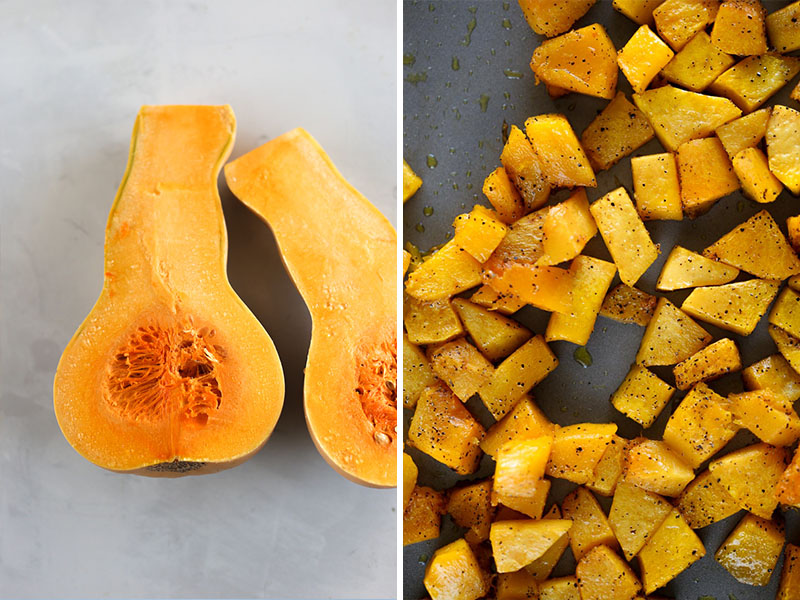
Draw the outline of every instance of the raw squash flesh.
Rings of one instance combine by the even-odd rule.
[[[104,285],[99,299],[64,351],[54,381],[55,414],[66,439],[87,459],[109,470],[156,476],[200,474],[235,466],[253,455],[271,434],[283,405],[284,385],[281,365],[270,337],[229,285],[226,273],[227,236],[217,189],[217,174],[234,145],[235,117],[228,106],[143,106],[135,122],[127,168],[115,200],[106,228]]]
[[[305,372],[304,401],[306,420],[317,449],[333,468],[354,482],[377,487],[396,487],[397,412],[396,405],[397,360],[397,259],[396,232],[387,219],[342,177],[320,145],[303,129],[294,129],[226,165],[224,174],[232,192],[271,226],[287,269],[311,312],[313,329]]]

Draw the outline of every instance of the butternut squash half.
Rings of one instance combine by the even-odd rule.
[[[55,376],[54,403],[58,422],[67,440],[83,457],[109,470],[156,476],[202,474],[235,466],[253,455],[265,442],[275,426],[283,404],[284,386],[281,364],[269,335],[232,289],[226,275],[227,236],[217,188],[217,176],[232,147],[235,133],[235,117],[229,106],[143,106],[135,122],[127,168],[110,213],[105,238],[105,280],[99,299],[64,351]]]
[[[303,129],[294,129],[224,166],[229,189],[243,202],[270,225],[287,268],[312,315],[312,333],[304,380],[304,403],[307,425],[318,450],[333,468],[356,483],[377,487],[396,486],[397,415],[396,402],[397,356],[397,255],[396,232],[386,218],[363,196],[346,181],[317,142]]]

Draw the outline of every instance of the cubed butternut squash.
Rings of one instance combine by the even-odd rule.
[[[579,255],[587,243],[597,232],[597,227],[589,210],[589,203],[584,188],[578,188],[564,201],[550,207],[542,227],[543,238],[542,243],[543,254],[536,263],[539,266],[555,265],[574,258]]]
[[[582,600],[637,600],[642,586],[630,566],[610,548],[601,544],[593,549],[579,560],[576,569],[580,592]]]
[[[800,71],[800,58],[773,54],[764,54],[759,56],[750,56],[731,67],[721,75],[709,86],[709,90],[714,93],[728,98],[745,112],[750,112],[756,109],[785,85]]]
[[[618,482],[609,514],[608,521],[622,549],[626,559],[631,560],[644,546],[672,510],[672,506],[662,497],[625,481]]]
[[[755,328],[777,293],[779,285],[777,281],[761,279],[753,279],[729,284],[695,288],[680,307],[686,313],[696,318],[741,335],[749,335]]]
[[[491,526],[490,539],[497,572],[504,573],[516,571],[524,567],[540,557],[569,530],[572,522],[565,519],[540,519],[538,520],[518,520],[494,522]]]
[[[483,481],[462,486],[450,490],[446,507],[446,512],[451,515],[455,523],[461,527],[469,528],[465,536],[466,541],[472,544],[477,544],[488,539],[492,516],[494,511],[490,501],[492,486],[491,478]]]
[[[792,544],[787,544],[785,551],[784,561],[779,584],[778,592],[776,596],[776,600],[792,600],[800,596],[800,546]]]
[[[471,344],[463,337],[447,343],[429,348],[427,354],[431,367],[436,374],[453,392],[462,402],[466,402],[491,379],[494,371],[492,364]]]
[[[581,600],[577,579],[574,575],[552,579],[541,582],[539,586],[539,600]]]
[[[409,341],[408,337],[404,332],[403,339],[403,405],[407,408],[415,407],[420,393],[427,387],[434,384],[437,378],[424,352],[417,346]]]
[[[654,9],[653,14],[656,27],[661,37],[668,42],[673,49],[678,51],[698,32],[704,29],[714,21],[719,7],[719,0],[667,0]]]
[[[443,494],[431,488],[422,486],[414,486],[403,514],[403,546],[423,541],[438,538],[440,533],[441,516],[444,511],[445,501]]]
[[[613,8],[639,25],[647,24],[652,25],[654,21],[653,18],[653,10],[665,0],[613,0]]]
[[[518,0],[526,20],[535,33],[551,37],[561,34],[569,30],[575,22],[581,18],[594,4],[597,0],[569,0],[556,3],[545,0]]]
[[[404,452],[403,453],[403,510],[407,507],[417,480],[418,473],[418,469],[411,456]]]
[[[781,328],[796,337],[800,337],[800,293],[790,288],[786,287],[781,292],[769,313],[769,323],[773,325]]]
[[[776,345],[779,351],[796,372],[800,373],[800,339],[790,334],[783,329],[770,324],[768,327],[768,332],[773,341]]]
[[[661,153],[652,155],[633,157],[631,163],[634,193],[637,211],[643,220],[683,220],[683,211],[677,163],[673,153]]]
[[[404,323],[410,343],[421,345],[443,343],[464,334],[464,330],[456,312],[448,299],[429,301],[421,301],[406,294],[403,305],[404,315]]]
[[[621,477],[624,466],[625,453],[626,453],[628,440],[615,435],[613,436],[602,457],[595,468],[593,479],[586,484],[586,487],[597,494],[604,496],[613,496],[618,482]]]
[[[617,61],[620,68],[630,83],[634,91],[640,93],[646,90],[653,78],[668,64],[675,54],[651,29],[648,25],[642,25],[618,52]]]
[[[717,261],[712,260],[676,244],[672,249],[665,262],[656,284],[656,289],[663,291],[670,291],[701,286],[711,286],[725,284],[735,280],[739,273],[738,269]]]
[[[532,497],[536,494],[538,481],[543,478],[553,442],[553,435],[544,435],[536,438],[510,441],[501,446],[495,458],[496,466],[494,477],[494,492],[500,495],[518,497]]]
[[[568,426],[556,428],[554,440],[546,472],[549,476],[568,480],[581,485],[589,482],[593,478],[595,469],[617,430],[617,425],[612,423],[581,423]]]
[[[663,69],[663,74],[668,81],[694,92],[703,92],[715,79],[735,63],[735,59],[712,43],[710,36],[702,29],[685,45]]]
[[[547,479],[541,479],[536,482],[534,490],[531,495],[520,496],[503,494],[494,489],[492,490],[491,501],[493,506],[500,504],[521,514],[526,518],[537,519],[541,519],[543,515],[547,499],[551,486],[551,481]],[[494,520],[502,520],[498,518]]]
[[[765,22],[766,16],[766,11],[759,0],[725,0],[720,6],[715,20],[711,35],[714,44],[728,54],[747,56],[763,54],[767,51],[767,42]]]
[[[543,208],[521,218],[511,225],[508,232],[484,266],[485,270],[500,273],[511,265],[516,264],[535,265],[544,252],[543,248],[544,224],[550,208]]]
[[[407,201],[410,198],[416,193],[423,183],[421,178],[416,174],[407,162],[403,159],[402,179],[403,177],[403,202]]]
[[[776,397],[775,393],[768,389],[733,394],[729,397],[730,409],[736,417],[738,423],[749,430],[764,442],[776,446],[789,446],[800,438],[800,419],[792,407],[786,407],[781,398]]]
[[[688,524],[694,529],[701,528],[726,518],[741,510],[739,503],[728,493],[726,487],[722,485],[710,471],[706,470],[701,473],[686,487],[677,500],[676,507],[681,513]]]
[[[555,427],[531,398],[525,395],[503,418],[490,427],[481,443],[481,449],[487,454],[495,458],[503,445],[513,440],[524,440],[536,438],[545,435],[554,435]]]
[[[666,297],[660,297],[654,313],[647,326],[636,357],[636,362],[644,366],[672,365],[681,362],[707,345],[711,340],[711,335],[707,332],[682,310],[677,308]]]
[[[741,151],[747,148],[756,147],[765,136],[771,111],[771,107],[765,107],[718,127],[715,132],[722,143],[731,160]]]
[[[509,315],[513,314],[523,307],[525,303],[513,294],[501,294],[488,285],[483,285],[475,291],[469,299],[472,303],[485,308],[490,311],[496,311],[502,314]]]
[[[796,1],[766,16],[766,26],[771,46],[778,52],[785,53],[800,49],[800,31],[798,31],[797,24],[800,20],[800,1]]]
[[[769,169],[767,158],[759,148],[751,147],[742,150],[734,156],[732,163],[734,171],[740,182],[744,194],[753,201],[760,203],[769,203],[775,201],[783,189],[783,185],[772,173]]]
[[[537,581],[542,581],[548,578],[559,561],[564,552],[569,545],[569,536],[567,532],[558,540],[540,557],[525,567],[525,570]],[[561,511],[555,503],[543,518],[546,519],[561,519]]]
[[[525,123],[526,134],[540,162],[544,175],[552,187],[596,187],[597,183],[594,173],[587,157],[570,123],[564,115],[554,113],[534,116],[527,119]]]
[[[623,381],[611,397],[611,403],[619,411],[646,428],[651,427],[676,390],[642,365],[633,364]]]
[[[797,508],[800,508],[800,452],[795,450],[792,460],[781,476],[775,489],[775,497],[781,504]]]
[[[454,222],[455,235],[453,240],[456,245],[467,252],[480,263],[484,263],[503,239],[507,231],[507,227],[495,212],[481,205],[475,205],[470,213],[461,215]]]
[[[550,192],[550,186],[543,174],[541,164],[533,148],[523,132],[513,124],[500,157],[501,162],[508,176],[520,194],[524,202],[526,213],[534,210],[546,203]]]
[[[512,353],[524,343],[532,337],[532,332],[516,321],[503,316],[462,298],[457,298],[452,301],[452,305],[473,341],[482,354],[491,361],[496,361],[506,357]]]
[[[800,399],[800,375],[791,366],[781,354],[773,354],[749,366],[742,371],[742,378],[746,389],[751,390],[769,389],[781,399],[785,408],[791,407],[796,400]]]
[[[546,311],[557,312],[570,312],[572,308],[572,299],[573,277],[571,272],[566,269],[553,266],[535,266],[524,263],[510,263],[499,272],[488,269],[484,270],[484,277],[487,283],[501,294],[513,294],[526,303]]]
[[[784,106],[778,105],[773,108],[767,127],[766,138],[769,167],[773,174],[795,195],[800,195],[800,111]]]
[[[731,372],[739,371],[742,366],[739,351],[734,341],[729,338],[723,338],[711,344],[677,365],[673,369],[677,388],[683,390],[688,389],[696,383],[711,381]]]
[[[628,447],[623,475],[623,480],[638,486],[648,491],[658,494],[673,497],[677,497],[694,477],[694,472],[690,466],[664,442],[640,438]]]
[[[773,520],[764,519],[747,513],[715,553],[715,558],[734,578],[743,583],[756,586],[764,586],[768,584],[784,545],[784,533],[783,526]]]
[[[455,240],[451,240],[436,252],[409,275],[406,281],[406,292],[411,296],[420,300],[427,301],[438,300],[450,297],[460,292],[481,284],[481,264],[472,256],[458,245]]]
[[[432,600],[476,600],[486,595],[489,589],[490,575],[482,569],[469,544],[463,539],[459,539],[436,550],[426,569],[423,583]]]
[[[482,191],[492,205],[501,221],[509,225],[520,218],[525,214],[525,205],[522,198],[503,167],[497,168],[484,179]]]
[[[515,572],[498,574],[496,581],[496,591],[495,596],[496,600],[538,600],[538,582],[524,569]]]
[[[800,215],[795,215],[787,218],[786,222],[789,242],[793,249],[797,252],[800,248]]]
[[[595,547],[602,545],[612,548],[619,548],[618,542],[600,505],[590,491],[583,487],[578,487],[564,498],[562,502],[562,509],[564,518],[573,521],[568,533],[573,556],[579,561]]]
[[[650,594],[670,581],[705,555],[705,549],[702,542],[686,522],[677,510],[673,509],[642,549],[638,556],[644,590],[646,594]]]
[[[680,179],[681,200],[685,214],[693,218],[707,212],[717,200],[739,189],[740,185],[730,160],[719,139],[714,136],[702,139],[690,140],[680,145],[677,151],[677,161]]]
[[[614,287],[606,296],[600,310],[600,315],[624,323],[636,324],[642,326],[646,326],[654,314],[657,303],[657,297],[636,288],[621,283]]]

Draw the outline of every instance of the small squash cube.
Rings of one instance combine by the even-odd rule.
[[[408,504],[417,481],[418,470],[411,456],[404,452],[403,453],[403,505],[404,511]]]
[[[443,494],[428,487],[414,486],[410,495],[409,501],[405,507],[403,517],[403,546],[423,541],[437,538],[440,534],[441,515],[444,511],[445,501]]]
[[[503,445],[513,440],[524,440],[536,438],[545,435],[554,435],[555,427],[544,414],[530,397],[525,396],[499,421],[490,427],[481,443],[481,449],[487,454],[495,458]]]
[[[456,245],[467,252],[480,263],[484,263],[503,239],[507,231],[507,227],[495,212],[481,205],[475,205],[470,213],[459,216],[454,223],[455,232],[454,241]]]
[[[796,400],[800,399],[800,376],[780,354],[773,354],[749,366],[742,371],[742,378],[746,389],[751,390],[769,389],[782,400],[784,408],[790,408]]]
[[[702,382],[693,387],[670,417],[663,435],[664,442],[692,468],[697,468],[706,460],[721,450],[733,437],[739,428],[734,422],[734,415],[725,408],[726,401]]]
[[[688,314],[696,318],[741,335],[749,335],[753,331],[777,293],[779,285],[777,281],[754,279],[730,284],[695,288],[685,300],[681,309]]]
[[[800,336],[800,293],[788,287],[783,289],[773,306],[769,314],[769,322],[773,325],[781,328],[796,337]]]
[[[479,393],[483,402],[495,418],[499,419],[509,412],[516,402],[533,387],[545,378],[558,364],[558,360],[548,346],[541,335],[537,335],[524,344],[501,363],[496,369],[492,377],[481,389]]]
[[[705,555],[705,549],[702,542],[686,522],[677,510],[673,509],[642,549],[638,555],[644,590],[646,594],[650,594],[670,581]]]
[[[800,339],[790,334],[784,330],[773,325],[768,325],[768,332],[773,341],[776,345],[779,351],[796,372],[800,373]]]
[[[654,21],[653,18],[653,10],[665,0],[613,0],[613,8],[639,25],[652,25]]]
[[[615,264],[589,256],[580,255],[573,260],[570,266],[570,271],[573,276],[572,298],[573,304],[570,314],[560,313],[552,313],[546,329],[546,341],[563,340],[583,346],[587,343],[594,328],[595,322],[604,298],[617,270]]]
[[[775,489],[775,498],[782,504],[797,508],[800,507],[800,453],[796,449],[792,460],[788,467],[783,472]]]
[[[720,6],[714,24],[711,36],[714,44],[728,54],[747,56],[763,54],[767,52],[767,43],[765,22],[766,12],[759,0],[726,0]]]
[[[427,301],[438,300],[450,297],[460,292],[481,284],[481,264],[452,239],[441,248],[409,275],[406,281],[406,292],[411,296],[420,300]]]
[[[617,61],[620,68],[630,83],[634,91],[640,93],[646,90],[653,78],[668,64],[675,54],[647,25],[642,25],[618,52]]]
[[[609,523],[624,553],[626,559],[631,560],[642,548],[672,510],[672,506],[664,498],[625,481],[620,481],[617,487],[609,514]]]
[[[651,427],[676,390],[640,364],[633,364],[623,381],[611,397],[611,403],[619,411],[646,428]]]
[[[585,27],[570,31],[558,37],[544,41],[534,51],[530,65],[536,77],[545,83],[579,93],[607,99],[613,98],[616,90],[618,71],[615,47],[603,26],[596,23]]]
[[[513,510],[523,515],[527,518],[536,519],[541,519],[543,514],[548,495],[551,487],[551,481],[546,479],[540,479],[535,483],[535,487],[533,493],[525,496],[507,495],[500,493],[496,489],[492,489],[491,500],[493,506],[500,504]],[[495,520],[502,520],[498,518]]]
[[[551,206],[544,221],[542,229],[543,236],[542,241],[543,254],[536,263],[539,266],[555,265],[565,261],[571,260],[579,255],[588,241],[597,233],[597,227],[589,210],[589,204],[584,188],[579,188],[571,194],[569,198],[558,204]]]
[[[476,600],[486,595],[489,590],[490,576],[480,566],[469,544],[462,538],[452,543],[437,549],[426,569],[423,582],[432,600]]]
[[[705,31],[701,30],[681,49],[663,70],[663,74],[668,81],[694,92],[703,92],[720,75],[735,63],[735,59],[713,44],[710,37]]]
[[[526,212],[534,210],[546,203],[550,192],[550,186],[543,174],[541,164],[533,148],[523,132],[513,124],[500,157],[501,162],[508,176],[514,184],[524,202]]]
[[[593,479],[595,469],[617,430],[617,425],[612,423],[583,423],[562,427],[557,427],[546,472],[549,476],[568,480],[581,485],[587,483]]]
[[[800,547],[793,544],[787,544],[785,550],[785,556],[776,600],[791,600],[800,597]]]
[[[734,341],[729,338],[723,338],[701,350],[684,361],[675,366],[673,370],[677,388],[683,390],[688,389],[696,383],[712,381],[728,373],[740,370],[742,366],[739,351]]]
[[[718,138],[710,137],[685,142],[677,149],[677,160],[681,185],[681,200],[685,214],[693,218],[707,212],[717,200],[739,189],[740,185],[727,154]]]
[[[528,118],[525,123],[526,134],[538,157],[545,177],[553,187],[569,187],[580,186],[597,187],[596,179],[587,157],[571,125],[564,115],[554,113],[535,116]]]
[[[494,522],[491,526],[490,540],[498,574],[516,571],[524,567],[540,557],[569,530],[572,522],[564,519],[540,519],[536,520],[518,520]]]
[[[641,438],[630,445],[627,452],[623,480],[654,493],[672,497],[677,497],[694,477],[694,473],[691,467],[664,442]]]
[[[580,592],[582,600],[636,600],[641,590],[641,585],[630,566],[608,546],[601,545],[594,548],[579,560],[576,569]]]
[[[523,307],[525,303],[517,297],[511,294],[501,294],[488,285],[483,285],[476,290],[470,298],[472,303],[485,308],[490,311],[496,311],[502,314],[509,315],[513,314]]]
[[[786,53],[800,49],[800,31],[798,31],[797,24],[800,20],[800,1],[796,1],[766,16],[766,27],[771,45],[778,53]]]
[[[762,443],[745,447],[713,460],[709,465],[709,471],[741,507],[763,518],[770,518],[778,502],[775,496],[775,489],[787,465],[786,451],[782,448],[775,447]]]
[[[618,92],[614,98],[592,121],[584,131],[581,137],[581,143],[587,154],[591,165],[597,171],[606,170],[655,137],[654,131],[646,117],[637,107],[630,103],[623,92]]]
[[[488,269],[484,271],[484,276],[487,282],[497,291],[502,294],[513,293],[523,301],[543,310],[554,312],[570,312],[572,307],[572,297],[573,279],[572,274],[568,270],[552,266],[535,266],[524,263],[512,263],[499,272]]]
[[[628,440],[615,435],[607,447],[601,459],[595,468],[593,480],[587,483],[586,487],[597,494],[604,496],[613,496],[618,482],[621,477],[624,466],[624,462]]]
[[[402,251],[403,261],[403,277],[407,273],[412,261],[412,256],[407,250],[403,249]]]
[[[775,201],[783,189],[783,184],[770,172],[767,158],[759,148],[751,147],[742,150],[734,156],[732,163],[734,171],[740,182],[744,193],[750,199],[759,203],[769,203]]]
[[[705,95],[681,89],[668,85],[633,95],[634,103],[648,118],[660,142],[668,151],[676,151],[680,145],[687,141],[708,136],[720,126],[741,116],[741,111],[730,99]]]
[[[720,126],[715,133],[722,143],[731,160],[740,152],[747,148],[756,147],[765,136],[771,111],[771,107],[765,107]]]
[[[464,334],[464,330],[460,321],[449,300],[445,299],[432,301],[421,301],[406,295],[403,302],[404,318],[404,323],[408,336],[409,341],[414,344],[423,345],[441,343]]]
[[[800,261],[769,212],[763,210],[732,230],[703,251],[703,255],[736,267],[757,277],[765,279],[782,280],[800,272]]]
[[[485,432],[483,428],[444,383],[440,382],[425,389],[420,396],[408,431],[408,443],[419,450],[461,474],[470,474],[476,470],[481,456],[480,442]]]
[[[740,424],[751,431],[762,441],[775,446],[789,446],[800,438],[800,418],[791,407],[786,407],[781,398],[776,397],[775,393],[768,389],[751,391],[738,394],[733,394],[729,397],[731,410]]]
[[[656,297],[641,290],[624,284],[617,284],[606,296],[601,307],[600,315],[624,323],[636,324],[642,326],[646,326],[654,314],[657,302]]]
[[[800,195],[800,112],[788,107],[778,105],[773,108],[768,124],[766,133],[767,151],[770,171],[795,195]]]
[[[656,27],[661,37],[669,43],[675,51],[678,51],[697,33],[714,21],[719,7],[719,0],[667,0],[654,9],[653,14]]]
[[[725,284],[735,280],[739,273],[739,269],[705,257],[676,244],[670,253],[665,262],[655,288],[661,291],[670,291],[701,286],[709,286]]]
[[[492,486],[492,481],[490,479],[452,489],[449,494],[446,511],[460,527],[465,527],[469,529],[466,533],[465,538],[470,544],[477,544],[488,539],[493,510],[490,502]]]
[[[537,581],[542,581],[548,578],[555,567],[566,549],[569,545],[569,536],[567,532],[556,542],[540,557],[525,567],[525,570]],[[546,519],[561,519],[561,512],[555,503],[543,518]]]
[[[471,344],[462,337],[451,342],[429,348],[428,356],[432,369],[441,380],[445,382],[457,397],[464,403],[468,400],[491,379],[494,369],[491,363]]]
[[[484,181],[482,191],[494,208],[500,220],[509,225],[520,218],[525,214],[525,205],[519,193],[509,177],[505,169],[501,165],[488,175]]]
[[[800,60],[796,57],[767,54],[757,56],[751,56],[741,61],[726,71],[715,80],[709,88],[714,93],[729,98],[740,108],[746,112],[750,112],[761,106],[770,97],[790,81],[800,70]]]
[[[682,220],[683,216],[680,187],[677,165],[674,154],[670,153],[663,153],[653,155],[639,156],[631,159],[634,196],[638,213],[643,220]]]
[[[452,305],[470,336],[482,354],[491,361],[499,360],[508,356],[532,337],[532,332],[516,321],[490,311],[483,307],[462,298],[457,298],[452,301]]]
[[[522,569],[515,572],[498,574],[496,581],[496,587],[495,600],[538,600],[538,582],[528,571]]]
[[[539,600],[582,600],[580,594],[578,587],[578,582],[576,576],[565,576],[567,577],[555,578],[541,582],[539,586]]]
[[[532,497],[536,494],[538,481],[543,478],[553,442],[553,435],[548,435],[530,439],[509,441],[500,448],[495,458],[497,464],[495,470],[493,491],[499,495],[517,497]]]
[[[601,235],[619,271],[620,279],[629,286],[633,286],[655,260],[659,253],[658,247],[653,243],[626,190],[621,187],[605,195],[590,206],[590,210],[596,222]]]
[[[715,558],[736,580],[750,585],[763,586],[768,584],[784,544],[784,534],[783,527],[775,521],[760,518],[751,514],[746,514],[715,554]]]
[[[788,237],[789,241],[793,249],[797,252],[800,247],[800,215],[787,217],[786,225],[787,223]]]
[[[579,561],[594,548],[601,545],[613,548],[619,548],[617,540],[601,507],[590,491],[583,487],[578,487],[562,501],[563,518],[572,520],[572,525],[568,532],[570,546],[575,557]]]
[[[407,201],[410,198],[416,193],[423,183],[421,178],[416,174],[407,162],[403,159],[403,169],[402,173],[403,177],[403,202]]]
[[[636,357],[636,362],[644,366],[672,365],[682,361],[694,354],[707,345],[711,339],[711,335],[702,328],[684,312],[676,307],[664,297],[660,297],[654,314],[647,326]]]
[[[415,407],[420,393],[427,387],[434,384],[437,378],[424,352],[417,346],[409,341],[408,337],[404,332],[403,339],[403,405],[407,408]]]
[[[597,0],[569,0],[556,3],[545,0],[518,0],[526,20],[535,33],[551,37],[561,34],[569,30],[575,22],[581,18],[594,4]]]
[[[706,470],[695,478],[685,489],[679,497],[676,506],[692,529],[701,528],[726,518],[742,509],[737,502],[717,480],[710,471]]]

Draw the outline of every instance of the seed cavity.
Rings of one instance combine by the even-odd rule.
[[[373,437],[376,443],[383,446],[390,444],[396,435],[397,421],[397,350],[396,335],[393,333],[386,336],[382,342],[376,343],[372,341],[362,344],[356,352],[356,364],[358,375],[356,393],[365,416],[373,428]]]

